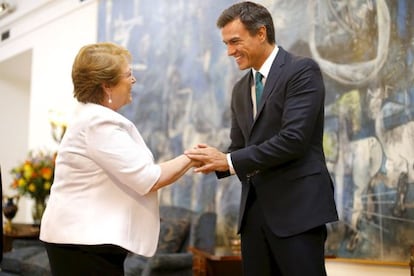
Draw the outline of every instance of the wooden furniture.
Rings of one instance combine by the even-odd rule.
[[[7,252],[11,250],[12,248],[12,244],[15,239],[26,239],[35,240],[39,238],[40,229],[39,226],[35,226],[31,224],[17,223],[13,223],[13,227],[11,232],[3,232],[3,252]]]
[[[414,276],[414,245],[411,245],[410,248],[410,259],[409,263],[410,269],[410,275],[413,276]]]
[[[0,233],[1,237],[0,238],[0,252],[3,252],[4,244],[3,246],[4,241],[3,232],[3,204],[1,204],[0,208],[1,212],[0,221]],[[0,168],[0,198],[3,198],[2,182],[1,165]],[[0,254],[0,263],[2,262],[3,256],[4,255]]]
[[[188,248],[193,254],[193,276],[218,276],[222,275],[231,276],[238,276],[242,275],[242,266],[241,257],[240,253],[232,252],[230,248],[223,247],[219,247],[215,248],[214,252],[209,252],[205,251],[192,247]]]

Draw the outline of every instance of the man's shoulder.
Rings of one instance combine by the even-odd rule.
[[[285,50],[281,47],[280,46],[278,56],[282,59],[285,64],[288,64],[292,66],[309,66],[313,67],[314,66],[319,67],[317,63],[312,57],[301,55]]]
[[[250,82],[250,78],[252,78],[252,76],[251,69],[247,69],[249,70],[246,70],[245,74],[235,83],[235,87],[241,85],[248,85]]]

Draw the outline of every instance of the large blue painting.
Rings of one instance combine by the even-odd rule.
[[[326,120],[324,146],[328,165],[335,184],[337,204],[341,221],[330,225],[326,253],[342,258],[408,262],[409,256],[409,244],[414,244],[414,2],[410,0],[387,1],[383,0],[270,0],[259,2],[266,6],[274,16],[277,43],[286,49],[301,55],[311,56],[319,63],[323,71],[327,90],[326,105]],[[244,72],[239,71],[234,61],[228,57],[215,22],[221,11],[236,1],[226,0],[205,1],[201,0],[139,0],[121,1],[101,0],[99,6],[99,40],[116,42],[127,47],[133,54],[133,68],[137,81],[134,87],[134,101],[121,112],[135,123],[158,161],[166,160],[201,142],[206,142],[225,151],[229,143],[229,103],[232,85]],[[240,187],[237,176],[218,181],[214,175],[197,175],[189,173],[177,183],[160,192],[161,204],[183,206],[197,211],[208,210],[218,212],[217,243],[227,245],[236,232]]]

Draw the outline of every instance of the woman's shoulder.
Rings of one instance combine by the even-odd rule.
[[[105,129],[112,128],[120,128],[124,129],[128,131],[132,131],[136,128],[134,124],[129,120],[121,114],[103,106],[96,104],[86,103],[88,104],[79,104],[76,109],[70,122],[68,126],[67,132],[74,131],[89,131],[99,129],[105,125]]]
[[[79,119],[86,119],[91,123],[96,122],[107,121],[111,121],[115,123],[131,124],[133,123],[121,114],[108,108],[98,104],[88,103],[80,105],[77,114]]]

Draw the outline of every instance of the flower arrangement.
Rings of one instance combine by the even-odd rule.
[[[37,201],[45,201],[46,197],[50,194],[50,189],[53,182],[56,153],[50,153],[42,151],[35,152],[31,151],[24,162],[10,171],[13,176],[13,181],[11,185],[12,188],[17,189],[20,195],[28,195]]]

